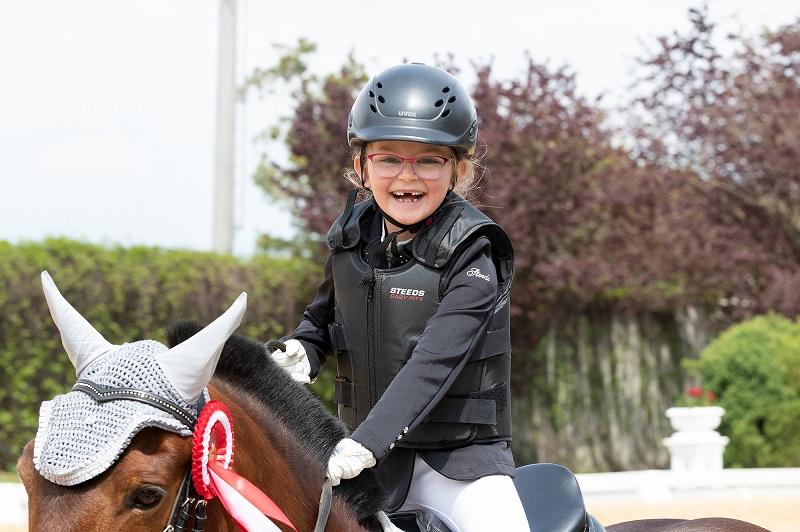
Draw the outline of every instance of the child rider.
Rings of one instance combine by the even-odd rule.
[[[327,236],[330,252],[316,297],[305,311],[301,323],[273,358],[298,380],[309,383],[332,352],[337,358],[335,397],[340,418],[353,433],[338,443],[327,467],[334,486],[372,466],[391,497],[389,510],[429,510],[456,531],[528,530],[527,520],[511,478],[515,471],[511,448],[509,303],[513,266],[513,248],[504,231],[456,192],[468,192],[472,183],[478,125],[475,108],[465,88],[445,70],[421,64],[401,64],[380,73],[368,82],[353,104],[346,133],[353,152],[353,170],[348,176],[356,187]],[[369,199],[355,204],[356,189]]]

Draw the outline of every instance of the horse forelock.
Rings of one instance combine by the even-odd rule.
[[[228,392],[239,393],[267,408],[270,415],[263,419],[277,419],[283,426],[285,432],[269,426],[261,427],[273,437],[280,438],[282,433],[290,433],[294,442],[285,444],[286,448],[298,447],[295,442],[300,443],[317,470],[322,472],[337,442],[348,435],[343,424],[328,412],[318,398],[303,385],[294,381],[287,372],[275,364],[267,353],[264,344],[239,335],[233,335],[226,343],[219,360],[214,377],[215,381],[221,381]],[[342,483],[334,492],[337,498],[345,502],[363,524],[370,521],[383,504],[384,495],[372,471],[367,470],[356,478]],[[195,334],[201,328],[196,322],[181,322],[168,329],[168,344],[171,348]]]

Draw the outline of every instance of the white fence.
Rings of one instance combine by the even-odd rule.
[[[684,500],[700,495],[710,497],[740,497],[744,495],[756,496],[763,493],[800,494],[800,468],[766,468],[762,469],[723,469],[718,471],[694,472],[663,470],[652,470],[606,473],[582,474],[577,475],[578,481],[587,504],[609,499],[626,500],[631,502],[658,503]]]

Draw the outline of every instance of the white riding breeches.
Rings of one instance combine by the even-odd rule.
[[[453,480],[442,475],[433,469],[418,455],[415,459],[413,476],[406,500],[400,510],[407,511],[426,509],[431,511],[455,532],[489,532],[496,531],[519,532],[529,532],[526,516],[512,479],[505,475],[493,475],[470,481]]]

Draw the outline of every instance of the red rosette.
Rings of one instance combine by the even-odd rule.
[[[232,424],[232,416],[227,406],[219,401],[213,400],[206,404],[199,416],[193,435],[192,460],[192,479],[197,493],[206,500],[214,498],[215,494],[211,486],[211,481],[208,471],[208,464],[213,461],[226,469],[230,469],[233,460],[234,438]]]

